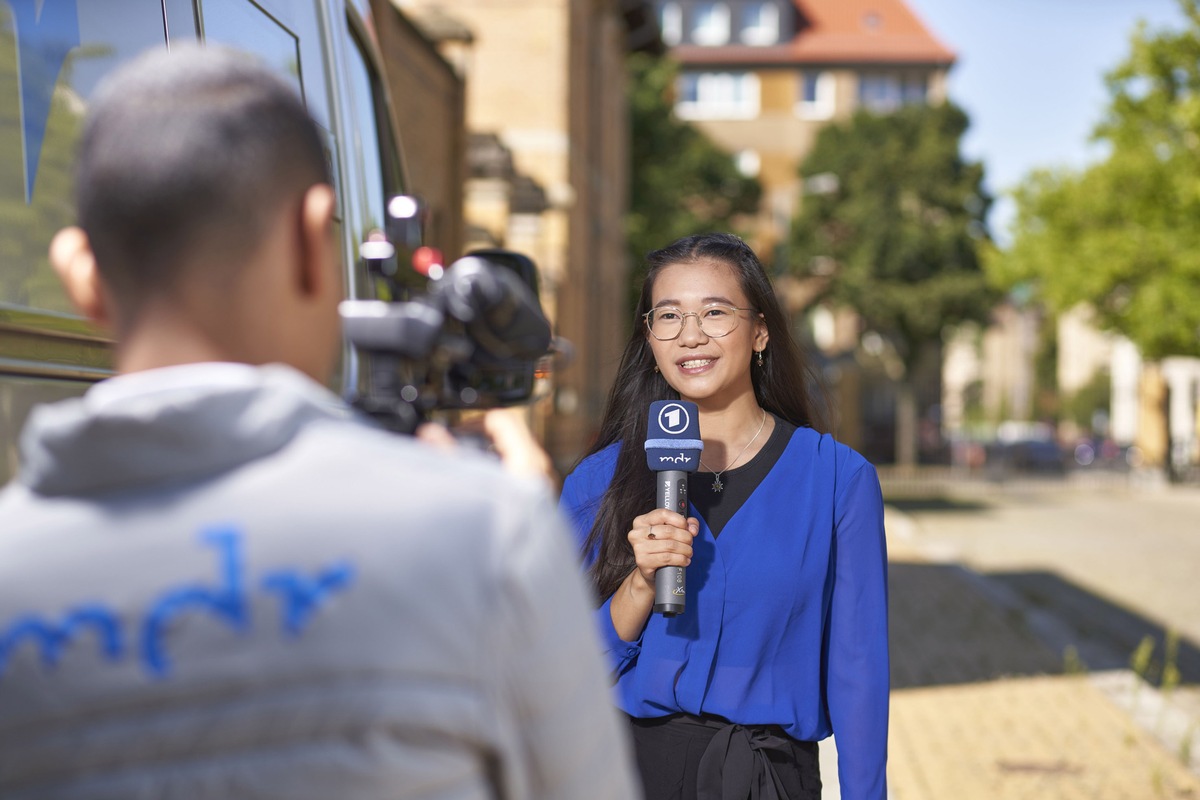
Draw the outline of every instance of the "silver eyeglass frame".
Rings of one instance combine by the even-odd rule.
[[[703,307],[700,311],[686,312],[676,306],[662,306],[653,308],[642,315],[646,329],[656,341],[673,341],[681,336],[688,316],[696,317],[698,329],[708,338],[721,338],[730,334],[737,329],[741,319],[735,315],[736,322],[728,331],[718,334],[710,333],[704,330],[702,319],[699,315],[706,310],[713,308],[723,308],[738,311],[754,312],[761,317],[761,313],[750,307],[739,307],[718,303],[713,303]],[[655,334],[651,326],[651,317],[656,311],[670,309],[678,312],[681,317],[678,331],[672,336],[664,338]]]

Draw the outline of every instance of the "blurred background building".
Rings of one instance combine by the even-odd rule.
[[[475,247],[505,246],[529,254],[541,267],[543,303],[574,357],[554,375],[552,394],[530,416],[561,469],[582,454],[595,430],[629,323],[627,304],[634,260],[626,249],[625,215],[629,208],[629,72],[626,59],[631,52],[665,53],[679,68],[671,99],[675,118],[695,126],[762,186],[760,207],[739,226],[773,271],[780,295],[819,357],[839,413],[836,435],[880,462],[893,461],[898,374],[886,342],[867,329],[859,312],[825,298],[823,278],[798,272],[789,262],[790,231],[805,199],[838,191],[836,175],[801,176],[801,167],[821,129],[864,110],[883,115],[910,104],[939,104],[947,99],[947,77],[956,56],[901,0],[651,0],[580,5],[554,0],[519,5],[490,0],[375,0],[397,10],[379,37],[388,57],[388,80],[421,96],[397,115],[407,151],[422,154],[408,165],[412,186],[433,208],[431,240],[450,258]],[[1088,437],[1108,439],[1151,463],[1196,462],[1196,379],[1191,363],[1178,359],[1148,367],[1120,336],[1100,333],[1084,305],[1058,316],[1020,295],[999,302],[985,323],[947,328],[944,346],[925,360],[915,381],[921,461],[948,461],[958,440],[992,441],[1003,422],[1038,422],[1065,446]]]
[[[439,249],[447,260],[457,259],[464,251],[467,241],[462,210],[466,180],[465,80],[461,71],[445,59],[423,27],[419,27],[412,18],[396,11],[386,0],[375,0],[372,16],[388,82],[393,87],[406,87],[402,101],[397,101],[393,110],[401,142],[408,157],[405,170],[411,186],[405,189],[421,196],[430,211],[426,231],[428,244]],[[469,38],[469,33],[460,29],[450,33],[440,30],[438,34],[449,38],[458,33]]]
[[[799,166],[811,148],[817,131],[831,120],[846,120],[859,108],[887,112],[907,103],[938,103],[945,99],[947,73],[955,54],[933,36],[901,0],[659,0],[656,8],[663,40],[682,69],[675,110],[734,155],[741,170],[760,179],[764,189],[762,207],[753,227],[754,244],[767,262],[786,244],[791,222],[806,191],[822,192],[828,188],[820,182],[805,188],[799,179]]]
[[[560,467],[567,468],[586,446],[597,424],[629,323],[625,302],[629,272],[623,221],[628,204],[629,135],[626,108],[625,55],[634,50],[660,47],[651,8],[637,0],[586,3],[552,0],[516,4],[499,0],[395,0],[395,5],[437,42],[444,58],[455,65],[466,84],[465,122],[469,141],[469,177],[465,192],[465,228],[470,245],[505,246],[529,254],[540,266],[543,303],[559,334],[571,343],[572,363],[555,376],[553,398],[535,414],[535,424]]]

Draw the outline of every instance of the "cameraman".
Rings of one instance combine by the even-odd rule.
[[[21,474],[0,496],[0,795],[4,797],[370,798],[626,798],[635,796],[575,564],[552,500],[538,482],[506,474],[480,457],[452,453],[368,427],[322,385],[337,359],[342,288],[334,221],[335,199],[319,134],[295,93],[282,79],[235,53],[192,48],[147,55],[120,71],[97,93],[83,133],[76,189],[79,227],[60,231],[51,248],[52,262],[80,310],[115,333],[117,377],[93,387],[83,398],[40,409],[24,432]]]

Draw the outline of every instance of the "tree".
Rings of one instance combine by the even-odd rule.
[[[867,328],[885,339],[903,367],[897,390],[896,429],[897,463],[916,462],[916,414],[914,376],[916,365],[930,346],[941,342],[944,327],[966,321],[984,321],[995,302],[980,265],[979,248],[987,236],[984,218],[991,200],[982,187],[983,166],[962,159],[959,144],[969,122],[964,112],[949,102],[935,106],[909,105],[887,115],[860,111],[849,121],[823,128],[799,171],[808,190],[793,228],[792,266],[799,274],[826,280],[825,297],[834,304],[853,308]]]
[[[1130,338],[1150,361],[1169,355],[1200,355],[1200,153],[1200,0],[1179,0],[1188,24],[1181,30],[1152,33],[1141,23],[1132,35],[1130,56],[1105,78],[1111,100],[1093,138],[1107,147],[1107,158],[1081,171],[1036,171],[1015,191],[1017,209],[1011,247],[987,258],[987,270],[999,286],[1030,283],[1053,311],[1060,312],[1085,302],[1094,308],[1099,326]]]
[[[636,52],[629,57],[631,128],[631,192],[627,229],[630,256],[635,267],[632,278],[634,303],[644,275],[644,255],[681,237],[702,232],[733,229],[737,216],[756,212],[762,189],[756,180],[740,175],[730,154],[720,149],[698,129],[674,116],[673,99],[678,67],[666,59]]]
[[[1074,393],[1061,399],[1062,413],[1064,418],[1072,422],[1077,429],[1095,432],[1095,422],[1098,411],[1107,414],[1111,404],[1111,375],[1106,368],[1098,370],[1087,383],[1080,387]]]

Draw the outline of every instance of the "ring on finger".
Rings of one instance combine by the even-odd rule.
[[[656,539],[656,536],[653,531],[655,526],[651,525],[648,531],[648,538],[651,539]]]

